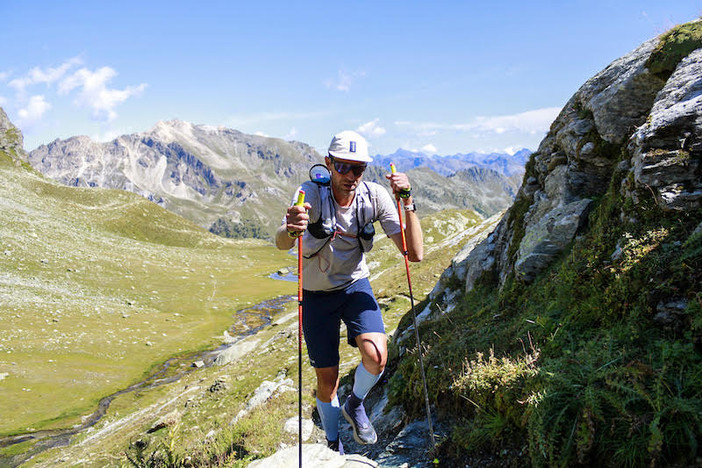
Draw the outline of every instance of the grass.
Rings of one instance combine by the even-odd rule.
[[[26,165],[16,166],[6,154],[0,154],[0,204],[0,235],[3,240],[0,269],[0,304],[7,313],[0,316],[0,371],[9,374],[0,384],[0,414],[1,436],[70,427],[94,411],[100,399],[150,375],[156,367],[172,356],[182,356],[218,345],[236,310],[282,294],[294,295],[296,284],[268,279],[268,274],[295,263],[295,257],[261,241],[221,239],[137,196],[121,191],[64,187],[43,178]],[[75,438],[70,449],[50,450],[34,457],[32,464],[61,464],[60,460],[81,460],[91,466],[128,462],[124,454],[164,413],[179,409],[178,434],[173,427],[153,433],[149,454],[170,444],[169,438],[177,437],[179,453],[190,452],[214,465],[239,466],[243,459],[262,456],[275,450],[281,437],[271,437],[296,410],[285,393],[230,428],[229,423],[263,379],[273,379],[281,370],[294,377],[297,361],[296,322],[295,315],[277,327],[268,327],[250,340],[257,340],[258,350],[229,365],[192,372],[175,383],[120,395],[113,400],[107,414],[98,424]],[[470,211],[456,211],[423,218],[427,250],[424,262],[410,265],[416,300],[422,302],[459,247],[459,234],[482,219]],[[409,308],[409,301],[396,295],[407,288],[403,261],[394,244],[380,236],[368,259],[377,275],[372,282],[383,305],[388,331],[392,331]],[[359,360],[357,350],[342,345],[342,372],[350,372]],[[7,457],[31,450],[31,442],[0,449],[0,456]],[[305,412],[309,415],[314,407],[314,389],[307,383],[304,389]],[[227,391],[210,393],[209,386],[226,375]],[[303,382],[314,382],[313,370],[305,364]],[[294,304],[288,304],[286,313],[293,312]],[[214,429],[215,439],[204,437]],[[189,366],[187,359],[176,365]]]
[[[4,331],[0,343],[0,371],[8,374],[0,386],[0,435],[70,426],[80,422],[80,416],[92,411],[100,398],[141,379],[147,369],[173,355],[194,350],[219,341],[235,310],[282,293],[293,294],[295,285],[273,281],[266,276],[281,266],[294,263],[289,256],[262,242],[223,240],[135,195],[118,191],[69,188],[50,182],[26,167],[17,167],[7,155],[0,153],[0,204],[0,236],[3,240],[0,269],[0,326]]]

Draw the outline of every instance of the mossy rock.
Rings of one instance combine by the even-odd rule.
[[[702,47],[702,21],[699,20],[677,26],[661,36],[659,43],[647,61],[646,66],[652,73],[664,77],[670,76],[675,69],[679,62],[693,51]]]

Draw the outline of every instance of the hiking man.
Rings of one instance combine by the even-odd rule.
[[[374,444],[377,440],[377,435],[365,411],[363,400],[383,373],[387,359],[387,339],[380,309],[368,280],[369,272],[364,253],[372,248],[375,221],[379,221],[382,228],[402,252],[402,235],[396,204],[385,188],[378,184],[362,181],[363,172],[371,161],[366,140],[353,131],[345,131],[333,136],[325,162],[330,174],[330,183],[325,185],[310,181],[302,184],[301,189],[305,191],[306,204],[288,208],[285,219],[276,233],[276,244],[279,249],[288,250],[294,246],[296,237],[303,233],[303,331],[310,361],[315,370],[317,379],[317,405],[329,447],[343,454],[343,447],[339,434],[339,412],[351,424],[355,441],[361,444]],[[411,194],[409,178],[403,172],[386,175],[396,199],[401,199],[406,213],[406,241],[409,261],[420,262],[423,256],[423,236]],[[360,349],[361,361],[355,372],[353,390],[341,409],[338,399],[340,326],[342,319],[347,327],[349,344]]]

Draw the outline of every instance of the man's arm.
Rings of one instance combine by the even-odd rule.
[[[404,209],[405,206],[411,206],[413,203],[412,195],[407,198],[400,198],[399,193],[403,191],[409,191],[411,188],[407,175],[403,173],[394,173],[386,176],[397,199],[401,200],[400,206],[404,213],[399,214],[406,224],[405,234],[407,249],[408,260],[412,262],[420,262],[423,258],[423,236],[418,216],[414,211],[409,211]],[[395,243],[399,250],[402,252],[402,234],[399,233],[389,236]]]

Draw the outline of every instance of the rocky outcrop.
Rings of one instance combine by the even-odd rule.
[[[633,186],[624,186],[623,195],[635,198],[638,190],[651,188],[655,193],[657,202],[663,209],[686,211],[700,208],[702,199],[702,163],[700,159],[702,152],[702,49],[697,49],[682,61],[659,94],[646,123],[637,129],[631,140],[629,147],[633,177]]]
[[[649,70],[652,53],[660,50],[664,36],[647,42],[629,54],[617,60],[584,84],[566,104],[528,164],[525,176],[514,203],[494,232],[476,248],[464,270],[466,274],[461,278],[469,291],[481,275],[490,275],[502,285],[511,275],[528,283],[558,258],[587,223],[592,201],[608,190],[614,174],[624,174],[621,193],[635,204],[641,191],[653,191],[660,207],[672,210],[699,210],[702,193],[702,179],[700,172],[702,153],[702,49],[695,50],[682,60],[669,78]]]
[[[27,162],[27,155],[23,148],[23,137],[21,133],[11,122],[2,108],[0,108],[0,151],[4,152],[18,162]]]

